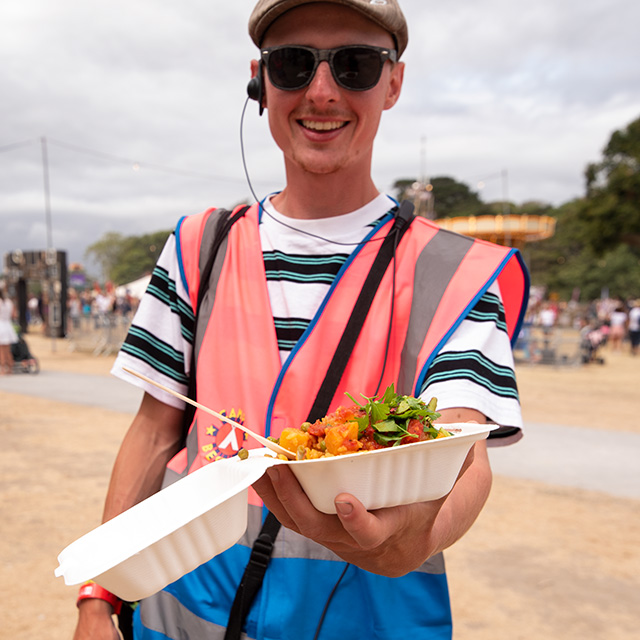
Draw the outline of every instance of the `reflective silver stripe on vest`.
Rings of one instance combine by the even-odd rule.
[[[283,527],[279,531],[272,557],[285,558],[299,558],[306,559],[345,562],[340,557],[325,547],[300,535],[300,534]],[[237,543],[250,548],[259,534],[262,524],[262,508],[254,505],[249,505],[247,531]],[[444,559],[442,554],[437,554],[414,571],[419,573],[440,574],[445,573]]]
[[[473,244],[473,239],[440,229],[422,251],[416,263],[415,269],[414,290],[407,333],[401,357],[401,364],[398,379],[397,389],[399,393],[412,395],[414,391],[412,385],[417,365],[417,358],[424,343],[425,338],[443,294],[460,264]]]
[[[182,473],[178,473],[166,466],[162,482],[161,489],[163,489],[177,481],[188,475],[188,471],[196,458],[198,451],[197,446],[198,448],[197,438],[191,435],[197,433],[197,417],[193,427],[186,440],[187,458],[187,464],[184,471]]]
[[[199,617],[180,604],[176,598],[165,591],[162,591],[140,602],[140,615],[142,624],[148,629],[156,631],[174,639],[193,638],[205,638],[209,640],[223,640],[227,628],[208,621]],[[244,633],[240,636],[244,640],[249,640],[249,636]]]
[[[194,343],[192,347],[195,351],[196,366],[205,332],[211,315],[218,283],[228,244],[228,238],[225,238],[220,245],[211,273],[208,287],[200,307],[197,311],[197,324],[194,328]],[[187,464],[184,473],[178,473],[167,467],[162,482],[162,490],[187,475],[198,454],[197,429],[197,420],[186,439],[187,457]],[[206,221],[200,245],[199,264],[200,272],[204,269],[210,254],[208,250],[213,246],[217,224],[220,218],[220,213],[225,210],[214,210]]]

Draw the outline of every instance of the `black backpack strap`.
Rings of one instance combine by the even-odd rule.
[[[360,293],[309,415],[308,421],[313,422],[326,415],[350,357],[380,282],[395,252],[399,242],[413,220],[413,205],[404,200],[396,214],[396,220],[391,230],[382,243]],[[249,560],[242,577],[231,608],[224,640],[240,640],[243,625],[254,599],[262,584],[281,524],[272,513],[268,512],[259,535],[254,543]]]
[[[195,335],[197,331],[198,315],[202,301],[208,289],[212,269],[220,247],[228,235],[231,228],[238,220],[244,216],[250,206],[246,206],[239,209],[234,213],[220,208],[214,212],[219,215],[213,236],[212,246],[205,248],[209,251],[206,262],[201,270],[196,309],[194,311],[194,341],[191,353],[190,372],[187,396],[192,399],[196,400],[197,385],[196,378],[196,340]],[[195,407],[187,403],[183,415],[183,432],[182,439],[183,447],[186,442],[187,435],[195,414]],[[203,246],[199,250],[203,252]]]
[[[332,400],[336,392],[375,295],[386,270],[396,251],[397,245],[413,221],[413,205],[408,201],[403,201],[396,215],[396,220],[392,229],[382,243],[363,286],[333,357],[309,415],[308,421],[312,423],[326,415]]]
[[[135,607],[138,603],[123,602],[120,613],[117,615],[118,625],[123,640],[134,640],[133,631],[133,615]]]
[[[254,542],[249,559],[234,599],[230,612],[224,640],[240,639],[243,626],[250,608],[261,585],[272,555],[274,544],[281,524],[272,513],[268,512],[259,535]]]

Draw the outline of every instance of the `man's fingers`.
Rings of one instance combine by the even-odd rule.
[[[271,480],[281,506],[286,512],[287,516],[293,523],[291,528],[305,536],[326,545],[346,541],[347,537],[344,533],[337,518],[333,516],[319,512],[312,504],[290,469],[284,465],[277,467],[273,467],[268,472],[271,476]]]
[[[278,469],[274,468],[273,470],[269,470],[258,480],[252,485],[266,506],[280,522],[284,526],[297,532],[299,532],[293,520],[289,515],[286,509],[282,504],[278,497],[276,490],[271,478],[277,477]]]
[[[367,512],[363,505],[354,497],[348,494],[341,494],[336,501],[338,516],[321,513],[315,509],[290,470],[283,465],[270,468],[253,486],[267,507],[284,526],[339,552],[361,547],[369,549],[381,544],[388,534],[387,525],[372,514]]]
[[[253,485],[267,507],[278,519],[284,526],[306,537],[313,539],[322,543],[336,541],[340,539],[339,523],[336,518],[319,512],[313,506],[292,472],[284,464],[269,469],[260,480]]]
[[[375,512],[368,512],[359,500],[349,494],[339,494],[335,500],[336,511],[344,529],[358,546],[364,550],[376,548],[386,540],[390,534],[394,519],[392,514],[386,508]]]

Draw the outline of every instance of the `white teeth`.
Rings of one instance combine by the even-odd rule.
[[[302,124],[305,128],[318,131],[329,131],[333,130],[338,129],[346,125],[346,122],[323,122],[307,120],[302,120]]]

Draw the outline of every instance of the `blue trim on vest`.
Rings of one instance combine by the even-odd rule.
[[[521,267],[524,278],[524,296],[520,314],[516,326],[513,336],[511,340],[512,348],[514,348],[525,318],[529,302],[530,280],[530,275],[521,252],[516,249],[511,250],[515,255]]]
[[[180,275],[183,285],[188,295],[189,295],[189,289],[186,276],[184,269],[182,252],[181,245],[181,227],[187,216],[182,216],[179,220],[176,226],[175,232],[176,240],[176,252],[177,256]]]
[[[399,578],[390,578],[373,574],[352,566],[347,571],[330,605],[322,627],[321,637],[330,638],[350,637],[377,640],[405,640],[422,633],[431,640],[450,640],[452,631],[450,603],[446,575],[415,572]],[[260,640],[296,640],[313,637],[326,601],[345,565],[342,561],[274,557],[271,561],[262,586],[245,622],[248,636]],[[197,617],[225,627],[237,585],[250,552],[247,546],[236,545],[169,586],[165,590]],[[159,640],[166,638],[164,634],[144,628],[140,620],[136,620],[136,638]]]
[[[269,437],[274,406],[284,377],[294,358],[308,338],[320,319],[323,312],[340,281],[346,271],[356,258],[369,240],[379,232],[381,228],[394,218],[393,214],[387,213],[378,224],[357,246],[343,265],[336,276],[330,288],[311,322],[291,352],[282,367],[273,389],[271,397],[267,408],[265,430],[265,437]]]
[[[258,224],[260,224],[262,220],[262,215],[265,210],[264,206],[264,202],[269,199],[281,193],[281,191],[275,191],[265,196],[262,200],[255,202],[258,206]]]
[[[528,291],[529,279],[528,273],[521,257],[520,252],[516,249],[511,249],[484,286],[477,293],[433,350],[422,367],[416,380],[413,395],[417,397],[420,393],[429,368],[443,346],[447,343],[450,338],[477,303],[499,276],[505,267],[514,256],[518,258],[525,274],[525,283],[526,287],[525,291]],[[526,309],[527,299],[526,296],[521,311],[514,333],[514,337],[510,340],[513,348],[515,341],[519,333]]]
[[[347,571],[328,608],[320,636],[324,638],[362,638],[381,640],[403,640],[414,637],[425,637],[441,640],[451,640],[451,612],[446,576],[421,573],[411,573],[399,579],[376,575],[351,566]],[[247,629],[248,635],[262,639],[295,640],[313,638],[327,598],[345,567],[342,561],[311,561],[299,558],[274,558],[265,577],[265,585],[259,603],[252,608]],[[251,625],[255,615],[258,621],[256,626]]]

